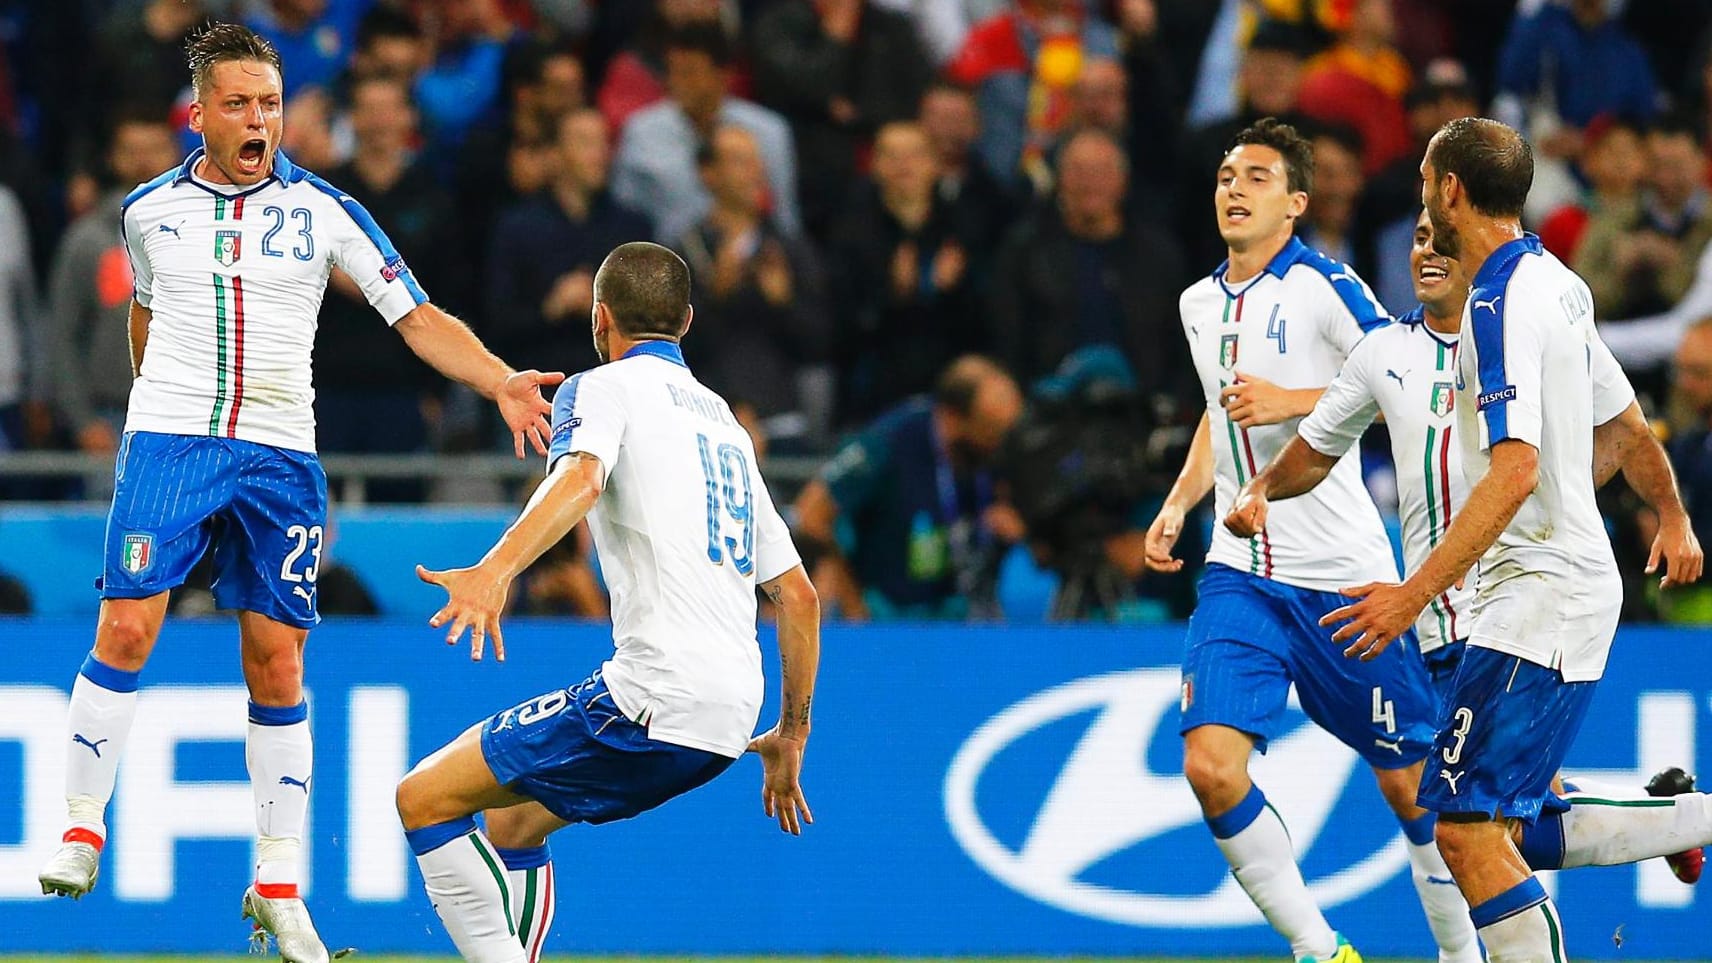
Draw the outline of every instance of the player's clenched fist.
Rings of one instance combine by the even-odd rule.
[[[1265,495],[1252,489],[1252,484],[1244,486],[1236,499],[1231,510],[1224,520],[1225,527],[1238,537],[1250,538],[1256,535],[1265,528],[1268,515],[1268,500]]]
[[[1169,573],[1181,570],[1184,561],[1173,557],[1172,551],[1180,535],[1184,521],[1184,511],[1168,503],[1163,506],[1148,530],[1145,545],[1145,562],[1148,568],[1157,572]]]

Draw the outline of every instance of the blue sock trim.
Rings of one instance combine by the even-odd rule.
[[[132,693],[138,690],[139,672],[119,670],[98,661],[92,651],[83,662],[79,673],[100,687],[119,693]]]
[[[468,835],[476,831],[476,825],[473,817],[466,816],[456,820],[427,826],[415,830],[405,831],[407,841],[414,855],[421,856],[433,851],[450,842]]]
[[[1483,929],[1546,902],[1548,897],[1537,878],[1531,876],[1505,892],[1471,908],[1470,917],[1476,929]]]
[[[249,721],[255,724],[267,726],[283,726],[296,724],[307,721],[307,701],[300,701],[296,706],[282,707],[262,706],[251,700],[248,705]]]
[[[1579,786],[1570,780],[1565,779],[1563,782],[1564,793],[1576,793],[1581,791]]]
[[[1266,807],[1267,803],[1264,793],[1256,785],[1252,785],[1249,793],[1231,810],[1219,816],[1206,818],[1206,822],[1215,838],[1226,839],[1233,837],[1251,825]]]
[[[495,847],[503,863],[508,870],[524,870],[537,868],[547,865],[551,859],[550,849],[547,843],[536,847],[511,849]]]
[[[1419,846],[1433,844],[1435,837],[1435,829],[1438,816],[1436,812],[1428,811],[1421,816],[1411,820],[1399,820],[1405,836],[1411,844]]]
[[[1565,839],[1561,813],[1543,813],[1533,824],[1523,824],[1521,840],[1518,849],[1530,868],[1537,870],[1556,870],[1562,868],[1565,848]]]

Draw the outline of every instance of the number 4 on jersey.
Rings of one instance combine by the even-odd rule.
[[[708,541],[708,559],[715,564],[722,564],[727,554],[740,575],[752,575],[754,535],[750,474],[745,453],[732,443],[721,443],[715,450],[706,435],[698,433],[697,437],[706,490]],[[740,536],[723,536],[723,517],[728,517],[740,526]]]

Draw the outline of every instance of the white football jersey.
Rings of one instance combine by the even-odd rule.
[[[1260,275],[1236,286],[1225,282],[1226,265],[1187,289],[1180,298],[1180,311],[1206,401],[1215,458],[1215,508],[1218,519],[1226,516],[1241,486],[1276,455],[1296,434],[1298,419],[1246,430],[1227,419],[1218,394],[1242,372],[1288,388],[1322,388],[1330,383],[1364,332],[1390,320],[1365,283],[1348,268],[1293,238]],[[1216,523],[1207,560],[1296,587],[1328,592],[1375,580],[1396,580],[1396,565],[1379,513],[1362,481],[1357,454],[1342,457],[1328,477],[1312,492],[1271,505],[1267,530],[1250,539],[1240,539]]]
[[[334,264],[351,276],[389,326],[428,299],[386,236],[357,202],[277,152],[271,177],[249,188],[212,184],[192,174],[204,152],[199,148],[181,165],[138,187],[122,203],[122,233],[134,276],[134,299],[152,312],[140,376],[133,382],[125,430],[232,438],[307,452],[315,451],[311,357],[320,305]]]
[[[1470,644],[1501,651],[1558,671],[1567,682],[1596,680],[1602,675],[1621,607],[1622,587],[1602,517],[1596,505],[1592,474],[1593,428],[1621,414],[1634,399],[1633,389],[1595,330],[1592,298],[1587,285],[1529,234],[1500,246],[1477,271],[1464,313],[1458,367],[1457,429],[1470,486],[1488,472],[1491,445],[1514,438],[1538,449],[1538,485],[1480,562]]]
[[[722,398],[695,380],[675,343],[659,341],[640,344],[621,359],[573,376],[556,393],[549,464],[578,451],[598,458],[606,475],[604,491],[588,518],[611,601],[616,652],[601,670],[617,706],[629,718],[645,725],[652,739],[734,757],[742,754],[753,736],[765,686],[756,637],[756,587],[800,565],[800,557],[761,477],[750,437]]]
[[[1397,476],[1406,569],[1415,572],[1448,529],[1452,513],[1465,503],[1468,489],[1458,446],[1452,441],[1456,384],[1456,335],[1440,335],[1426,326],[1419,306],[1396,323],[1375,329],[1358,343],[1312,413],[1297,426],[1303,440],[1322,455],[1342,456],[1354,446],[1378,414],[1384,414]],[[1462,589],[1452,588],[1430,603],[1415,622],[1420,648],[1424,654],[1468,635],[1474,586],[1471,579]]]

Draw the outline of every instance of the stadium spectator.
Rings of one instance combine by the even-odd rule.
[[[1347,126],[1358,132],[1364,149],[1361,157],[1362,173],[1370,177],[1411,150],[1410,132],[1404,114],[1403,98],[1412,85],[1412,70],[1396,47],[1397,25],[1392,10],[1392,0],[1355,0],[1347,27],[1333,47],[1313,57],[1304,67],[1300,97],[1300,112],[1323,122]]]
[[[1695,533],[1712,532],[1712,317],[1706,317],[1688,325],[1675,352],[1670,397],[1670,438],[1667,446],[1680,490]],[[1712,622],[1712,591],[1700,586],[1686,586],[1693,591],[1672,600],[1667,617],[1675,621]]]
[[[1634,210],[1620,208],[1597,211],[1590,218],[1573,266],[1592,289],[1598,317],[1623,318],[1669,310],[1686,292],[1693,279],[1695,257],[1712,239],[1712,205],[1703,178],[1706,162],[1691,124],[1673,118],[1656,126],[1645,135],[1647,158],[1646,186]]]
[[[109,19],[98,29],[90,90],[92,106],[86,113],[91,139],[110,126],[113,115],[115,95],[122,93],[124,101],[140,109],[165,113],[176,105],[181,109],[174,121],[183,121],[183,109],[188,103],[183,71],[185,40],[204,15],[202,0],[149,0],[143,5],[123,4],[115,6]]]
[[[285,102],[286,124],[281,146],[294,163],[317,173],[333,168],[343,162],[346,151],[334,137],[334,103],[326,91],[318,87],[305,87]]]
[[[847,619],[957,619],[967,616],[985,557],[997,540],[984,519],[994,504],[994,484],[987,467],[1023,408],[1023,397],[1013,379],[989,359],[967,355],[957,360],[940,376],[932,396],[913,399],[891,409],[849,441],[804,490],[795,503],[797,538],[825,552],[812,577],[826,604]]]
[[[946,69],[949,79],[975,89],[982,120],[979,151],[993,173],[1006,185],[1049,185],[1048,152],[1070,116],[1070,91],[1086,59],[1119,57],[1117,31],[1089,11],[1080,0],[1014,0],[1010,8],[976,25]]]
[[[507,46],[516,31],[496,0],[425,0],[423,21],[434,56],[418,79],[414,93],[420,112],[423,131],[435,155],[452,161],[470,128],[485,119],[500,101],[503,63]]]
[[[594,100],[615,134],[623,129],[632,114],[665,98],[667,94],[665,75],[665,49],[667,40],[675,31],[691,25],[709,25],[730,36],[730,25],[736,22],[735,4],[726,0],[655,0],[651,3],[627,4],[623,6],[647,11],[631,42],[604,63],[590,66],[604,67],[603,80]],[[749,89],[739,71],[728,76],[729,94],[742,97]]]
[[[1126,211],[1127,161],[1114,139],[1099,131],[1083,131],[1072,136],[1060,153],[1059,187],[1053,204],[1041,206],[1012,231],[998,255],[986,312],[1000,359],[1026,384],[1048,373],[1075,349],[1101,343],[1120,350],[1147,391],[1192,401],[1194,380],[1177,311],[1178,295],[1186,281],[1183,254],[1170,238]]]
[[[969,224],[976,237],[997,239],[1011,222],[1017,205],[975,153],[974,146],[979,136],[980,122],[973,95],[965,88],[941,82],[930,87],[923,97],[917,118],[933,149],[939,173],[936,188],[939,200],[955,209],[959,222]]]
[[[1154,0],[1124,0],[1116,5],[1126,95],[1124,107],[1125,123],[1120,140],[1132,161],[1131,205],[1153,218],[1170,210],[1172,182],[1177,170],[1176,151],[1182,136],[1186,94],[1193,79],[1179,61],[1186,59],[1173,46],[1194,23],[1184,24],[1183,1],[1159,3]]]
[[[70,226],[53,260],[49,290],[49,311],[43,319],[42,336],[47,343],[54,400],[80,451],[107,456],[116,451],[132,379],[127,332],[128,309],[132,294],[132,272],[120,238],[120,207],[127,192],[178,163],[176,136],[163,113],[122,115],[110,135],[106,163],[117,186],[108,189],[88,214]]]
[[[1536,222],[1574,199],[1576,181],[1567,168],[1584,153],[1583,134],[1588,125],[1601,115],[1618,115],[1645,122],[1657,112],[1658,87],[1645,51],[1612,14],[1608,0],[1567,0],[1519,7],[1499,55],[1492,116],[1525,133],[1534,145],[1537,172],[1525,214]]]
[[[267,0],[250,6],[246,25],[272,42],[285,62],[292,65],[291,77],[286,80],[284,91],[287,98],[292,98],[305,88],[327,86],[334,82],[349,60],[356,44],[360,21],[373,0]]]
[[[1591,218],[1597,215],[1627,220],[1637,216],[1641,185],[1647,173],[1647,159],[1640,131],[1632,122],[1610,115],[1602,115],[1587,126],[1583,136],[1584,146],[1579,165],[1589,185],[1579,199],[1559,207],[1541,222],[1538,231],[1543,245],[1565,263],[1574,263],[1581,240]]]
[[[1296,119],[1302,69],[1308,40],[1299,28],[1275,21],[1264,21],[1257,26],[1242,56],[1238,81],[1241,109],[1236,116],[1189,129],[1178,153],[1179,169],[1176,178],[1175,234],[1185,244],[1185,254],[1192,263],[1216,264],[1226,256],[1226,244],[1217,232],[1214,219],[1206,216],[1206,208],[1213,186],[1207,172],[1215,167],[1236,134],[1264,116],[1273,116],[1287,122]]]
[[[1365,181],[1362,171],[1362,149],[1359,135],[1348,127],[1324,126],[1311,133],[1315,163],[1314,191],[1311,202],[1297,230],[1304,243],[1339,261],[1354,267],[1365,278],[1373,264],[1371,237],[1361,219]]]
[[[703,218],[711,202],[696,169],[695,152],[716,126],[731,124],[749,129],[759,145],[767,170],[770,212],[783,233],[795,237],[800,233],[801,222],[796,196],[797,168],[790,126],[775,112],[726,93],[732,54],[729,41],[719,27],[694,24],[674,32],[665,43],[667,99],[634,114],[624,127],[613,172],[612,189],[617,200],[657,216],[658,237],[668,243]]]
[[[764,11],[755,22],[751,33],[757,97],[788,119],[795,134],[800,176],[798,188],[806,231],[822,238],[858,170],[859,154],[866,151],[876,130],[888,122],[913,118],[931,76],[927,57],[907,17],[864,0],[786,0]]]
[[[1093,58],[1084,61],[1070,91],[1070,106],[1066,132],[1072,132],[1086,128],[1104,131],[1123,144],[1129,133],[1129,102],[1128,77],[1120,63],[1114,59]]]
[[[698,338],[690,346],[697,377],[722,397],[746,399],[765,417],[805,412],[798,382],[804,367],[824,359],[831,334],[820,267],[809,247],[783,234],[765,213],[766,175],[756,139],[742,126],[718,126],[698,156],[699,173],[713,203],[704,219],[673,243],[690,267]],[[810,415],[807,423],[825,426],[829,412]]]
[[[404,453],[427,450],[431,431],[429,419],[442,383],[396,334],[376,322],[360,287],[352,278],[335,269],[323,301],[315,338],[317,388],[315,406],[318,447],[327,452]],[[407,88],[398,80],[383,75],[359,79],[351,89],[351,122],[356,148],[349,162],[324,174],[366,208],[415,272],[436,279],[436,300],[455,311],[471,299],[450,196],[435,182],[429,169],[414,156],[417,117]],[[420,501],[424,493],[420,483],[377,480],[370,482],[368,496],[380,501]]]
[[[598,362],[587,335],[595,271],[608,252],[621,243],[648,238],[652,233],[650,221],[624,204],[608,188],[610,145],[604,119],[587,107],[566,115],[558,126],[554,175],[549,192],[524,200],[501,215],[493,236],[488,262],[484,338],[502,350],[555,370],[581,371]]]
[[[418,23],[407,15],[388,6],[381,5],[371,8],[359,22],[346,79],[334,85],[348,100],[349,79],[377,76],[387,76],[413,86],[430,60],[427,39]]]
[[[605,618],[610,612],[609,601],[590,560],[590,546],[586,523],[582,523],[548,549],[522,574],[518,589],[510,594],[513,615],[591,618]]]
[[[36,423],[27,427],[25,406],[45,374],[40,349],[38,319],[39,308],[29,229],[21,202],[12,190],[0,185],[0,452],[16,450],[42,440],[41,418],[30,419]]]
[[[971,282],[973,248],[985,243],[958,220],[956,209],[937,196],[937,163],[926,133],[918,123],[900,122],[883,127],[876,138],[871,183],[856,193],[829,248],[833,311],[837,312],[838,420],[843,425],[862,423],[913,394],[928,390],[945,365],[972,344],[979,344],[976,303]]]

